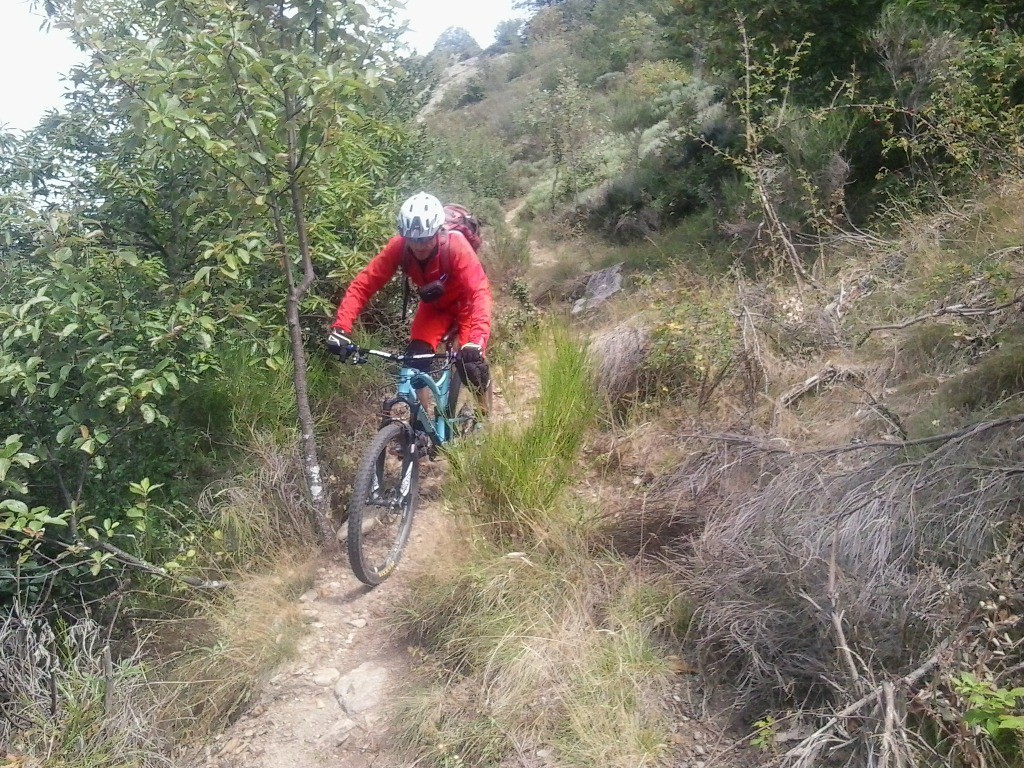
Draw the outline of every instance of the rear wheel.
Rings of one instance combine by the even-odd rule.
[[[405,425],[397,422],[385,426],[380,430],[367,450],[356,474],[348,514],[348,553],[351,567],[359,580],[371,586],[379,584],[391,575],[398,563],[409,537],[418,493],[419,456],[412,433]]]

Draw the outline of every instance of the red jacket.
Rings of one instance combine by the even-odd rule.
[[[469,329],[463,329],[466,338],[484,348],[490,335],[492,298],[488,280],[476,253],[461,233],[454,231],[440,234],[438,251],[423,265],[410,254],[408,276],[415,286],[421,287],[441,278],[441,264],[440,249],[448,248],[448,273],[443,296],[431,304],[432,308],[450,311],[454,316],[462,305],[468,305],[470,318]],[[387,283],[401,267],[406,246],[402,236],[395,236],[386,245],[351,282],[338,308],[333,328],[349,335],[356,319],[371,297]]]

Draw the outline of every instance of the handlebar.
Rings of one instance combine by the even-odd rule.
[[[357,365],[368,363],[371,357],[377,357],[406,366],[409,362],[419,360],[447,360],[452,353],[448,352],[441,354],[434,353],[411,355],[400,355],[389,352],[359,346],[351,343],[346,349],[344,356],[339,356],[339,362]]]

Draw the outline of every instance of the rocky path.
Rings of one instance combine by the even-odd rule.
[[[303,768],[324,764],[336,768],[400,768],[410,763],[396,752],[394,734],[388,732],[389,710],[420,677],[421,660],[393,629],[394,611],[408,593],[411,584],[457,543],[455,529],[441,501],[441,486],[449,474],[446,460],[421,463],[419,502],[410,539],[398,569],[386,582],[374,588],[365,587],[352,573],[342,547],[335,559],[325,559],[317,572],[313,587],[300,597],[300,606],[309,627],[294,661],[280,669],[257,698],[255,704],[205,748],[189,768]],[[492,423],[510,419],[509,400],[519,413],[528,411],[537,391],[531,370],[524,374],[505,376],[502,387],[496,387]]]
[[[417,659],[391,629],[388,618],[416,575],[429,567],[447,533],[438,498],[438,487],[447,470],[443,463],[428,463],[422,468],[420,504],[408,549],[398,570],[387,582],[373,589],[359,583],[352,574],[344,554],[320,566],[313,587],[299,599],[309,630],[303,641],[296,661],[284,667],[272,678],[251,709],[206,747],[193,768],[297,768],[321,764],[339,768],[386,767],[408,765],[391,751],[393,740],[387,730],[387,709],[416,675]]]
[[[391,616],[408,592],[410,583],[455,543],[453,529],[440,501],[440,487],[448,472],[445,460],[422,463],[419,503],[410,541],[397,571],[385,582],[372,590],[354,578],[343,550],[334,560],[325,560],[318,570],[313,587],[299,599],[309,630],[294,661],[278,671],[258,697],[256,703],[212,742],[189,768],[300,768],[324,764],[336,768],[397,768],[410,764],[394,750],[394,735],[388,732],[388,710],[419,677],[420,661],[392,628]],[[509,399],[521,415],[537,393],[532,370],[523,373],[507,376],[496,395],[492,420],[498,422],[510,418]]]

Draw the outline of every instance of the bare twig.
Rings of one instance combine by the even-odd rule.
[[[867,402],[867,405],[894,429],[900,440],[904,441],[908,439],[908,433],[903,425],[902,421],[897,413],[883,403],[862,385],[857,382],[852,382],[851,385],[863,394]]]
[[[989,316],[1024,302],[1024,293],[1009,301],[994,307],[972,307],[962,304],[958,304],[942,307],[930,313],[924,314],[896,324],[875,326],[866,330],[860,339],[856,342],[855,346],[861,346],[873,332],[884,330],[900,330],[924,321],[948,315],[963,317]]]
[[[678,436],[683,439],[693,439],[747,445],[761,452],[775,454],[789,454],[795,457],[820,456],[831,456],[854,451],[876,448],[904,449],[918,446],[955,441],[1013,424],[1024,422],[1024,414],[1018,414],[1006,418],[974,424],[952,432],[903,441],[875,441],[797,452],[784,447],[773,447],[753,437],[731,434],[711,434],[685,433]]]
[[[887,683],[892,689],[893,683],[889,682],[877,687],[833,716],[815,732],[808,736],[784,755],[784,760],[796,760],[795,766],[813,766],[815,758],[826,745],[826,736],[845,718],[849,717],[871,702],[879,700],[879,696],[884,695],[884,687]],[[948,649],[952,641],[947,638],[933,654],[914,670],[895,682],[902,688],[909,688],[933,669],[939,662],[943,653]]]
[[[836,560],[836,555],[838,548],[839,532],[837,528],[833,536],[833,544],[830,556],[829,569],[828,596],[831,607],[831,620],[836,636],[837,647],[847,666],[848,671],[854,684],[858,683],[860,677],[851,650],[847,641],[843,625],[844,611],[839,608],[839,594],[837,584],[837,576],[838,568]]]
[[[779,400],[780,406],[784,408],[788,407],[805,395],[823,386],[857,377],[859,373],[849,369],[842,368],[829,364],[817,373],[792,388],[782,395]]]
[[[218,580],[205,580],[185,575],[177,575],[160,566],[157,566],[137,558],[114,545],[109,542],[101,540],[95,544],[95,547],[110,554],[121,563],[145,572],[178,581],[194,587],[206,589],[222,589],[229,586],[230,582]]]
[[[881,688],[882,705],[884,712],[884,723],[880,741],[881,745],[881,756],[879,768],[889,768],[891,758],[895,751],[894,731],[896,711],[894,692],[894,687],[891,681],[883,681]],[[902,761],[897,755],[896,760],[897,767],[902,765]]]

